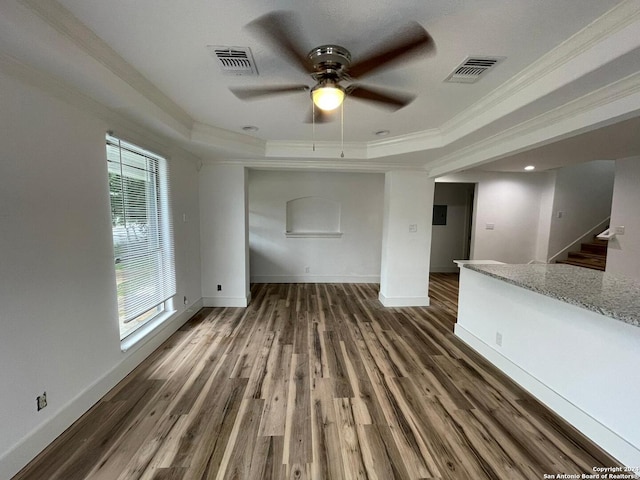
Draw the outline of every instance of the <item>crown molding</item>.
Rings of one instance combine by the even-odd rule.
[[[376,158],[439,148],[444,146],[442,134],[440,128],[434,128],[429,130],[373,141],[367,143],[367,158]]]
[[[224,153],[244,157],[261,157],[285,164],[292,158],[300,159],[300,164],[309,168],[312,161],[321,165],[345,165],[341,153],[359,169],[363,165],[356,160],[371,160],[366,164],[373,168],[399,168],[400,157],[396,165],[390,157],[443,148],[473,132],[565,85],[633,49],[640,47],[640,0],[626,0],[607,12],[499,87],[445,123],[439,128],[368,142],[344,144],[344,150],[338,142],[316,142],[315,152],[310,141],[266,141],[194,121],[190,115],[168,97],[56,0],[19,0],[53,28],[70,40],[88,56],[98,62],[133,89],[142,100],[135,108],[176,134]],[[482,156],[478,153],[493,145],[493,151],[498,151],[497,145],[502,141],[511,146],[512,135],[527,135],[539,130],[544,126],[557,125],[571,117],[579,117],[582,102],[586,110],[597,108],[587,100],[595,98],[590,94],[468,147],[457,151],[426,165],[436,171],[447,171],[449,165],[464,165]],[[82,103],[84,108],[101,112],[102,116],[116,114],[105,106],[83,95],[68,85],[62,86],[60,81],[50,78],[54,85],[40,85],[43,89],[52,90],[72,104]],[[602,101],[616,103],[615,95],[605,96]],[[373,160],[386,158],[383,164]],[[126,112],[118,114],[121,120]],[[411,162],[404,162],[412,168]]]
[[[361,162],[349,160],[337,159],[333,160],[329,159],[309,159],[307,160],[290,158],[292,159],[224,159],[208,160],[204,161],[204,165],[225,165],[242,166],[246,168],[265,170],[277,169],[278,170],[297,170],[336,171],[370,173],[385,173],[389,171],[416,171],[425,172],[425,169],[421,166],[402,164],[396,164],[388,162],[379,162],[381,163],[367,161]]]
[[[498,159],[505,156],[563,139],[631,117],[640,110],[640,71],[583,96],[486,139],[458,150],[427,165],[431,176],[439,176],[456,172]]]
[[[145,98],[177,124],[182,135],[187,136],[194,122],[190,115],[141,74],[137,69],[127,62],[114,50],[68,10],[55,0],[19,0],[32,10],[49,25],[72,41],[75,45],[126,83],[140,95]]]
[[[493,91],[445,123],[440,127],[445,144],[449,144],[511,112],[534,101],[558,88],[640,45],[640,6],[638,0],[625,0],[579,31]],[[608,47],[599,49],[593,48],[606,41]],[[564,78],[559,74],[558,70],[563,70]],[[579,58],[582,54],[591,58]]]
[[[315,142],[315,150],[313,142],[297,141],[268,141],[266,157],[286,157],[323,158],[339,156],[344,152],[345,157],[353,159],[375,159],[443,147],[442,136],[439,129],[431,129],[426,131],[412,133],[396,137],[368,142],[349,142],[344,144],[344,149],[339,142]]]
[[[266,141],[249,135],[242,134],[219,128],[204,123],[194,122],[190,132],[190,139],[193,141],[206,144],[230,152],[241,152],[253,156],[265,156]]]
[[[369,158],[366,143],[362,143],[350,142],[346,143],[321,141],[316,142],[302,141],[267,141],[266,150],[266,158],[289,158],[330,159],[334,158],[365,159]]]
[[[199,164],[200,159],[192,153],[178,146],[173,142],[168,142],[168,137],[155,133],[90,97],[81,93],[74,87],[56,77],[24,63],[12,56],[0,51],[0,72],[18,80],[23,83],[46,93],[70,106],[87,113],[105,122],[105,130],[112,130],[122,137],[126,137],[170,158],[180,157]]]

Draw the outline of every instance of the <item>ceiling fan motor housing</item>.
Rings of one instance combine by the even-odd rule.
[[[339,80],[343,77],[345,70],[351,63],[351,54],[346,48],[335,45],[323,45],[313,49],[309,52],[308,57],[314,67],[315,72],[314,77],[319,81],[327,79]]]

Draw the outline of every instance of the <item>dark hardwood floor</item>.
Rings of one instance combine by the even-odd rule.
[[[495,369],[453,335],[457,306],[457,275],[432,274],[430,287],[431,307],[384,309],[377,300],[377,284],[257,284],[252,287],[253,299],[249,308],[209,308],[201,311],[30,464],[14,478],[18,480],[130,479],[265,479],[280,478],[347,479],[543,479],[545,474],[591,474],[593,466],[613,466],[617,463]]]

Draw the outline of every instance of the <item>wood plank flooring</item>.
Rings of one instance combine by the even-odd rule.
[[[543,479],[545,474],[591,474],[593,466],[617,466],[616,462],[516,386],[453,335],[457,306],[457,275],[432,274],[430,287],[431,307],[384,309],[377,300],[377,284],[253,284],[250,308],[209,308],[201,311],[13,479],[18,480],[133,479],[156,480],[203,479],[474,479]]]

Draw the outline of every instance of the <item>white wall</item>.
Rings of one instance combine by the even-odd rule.
[[[432,228],[432,216],[434,192],[434,181],[426,172],[398,171],[390,171],[385,174],[385,187],[382,250],[381,273],[379,299],[383,305],[388,307],[403,306],[429,306],[429,268]]]
[[[610,216],[613,190],[615,162],[610,160],[600,160],[570,166],[558,169],[556,173],[555,187],[549,235],[548,257],[552,257],[580,238]]]
[[[197,221],[182,223],[182,214],[193,220],[199,218],[196,163],[182,158],[169,147],[157,153],[170,155],[176,248],[177,288],[176,314],[148,339],[122,352],[119,338],[105,147],[105,131],[121,127],[74,108],[0,72],[0,219],[2,225],[0,239],[0,478],[9,478],[91,406],[189,317],[181,300],[186,295],[196,306],[201,294],[199,268],[199,225]],[[35,397],[47,391],[48,407],[37,413]]]
[[[615,173],[615,180],[612,204],[611,227],[625,226],[625,233],[611,240],[608,247],[606,272],[631,278],[640,281],[640,157],[616,160]]]
[[[432,237],[430,263],[430,272],[457,272],[458,268],[453,262],[453,260],[465,259],[465,238],[468,234],[468,218],[471,213],[470,196],[474,193],[475,184],[435,183],[434,205],[447,205],[447,225],[432,225]]]
[[[551,228],[551,224],[553,213],[553,205],[555,193],[556,177],[557,173],[554,169],[553,171],[545,172],[545,176],[541,188],[541,194],[538,224],[538,233],[537,237],[535,258],[537,262],[546,263],[550,256],[549,249],[549,239]]]
[[[380,265],[384,179],[382,174],[366,173],[276,171],[249,170],[249,218],[251,281],[257,282],[378,282],[380,277]],[[286,223],[286,204],[289,200],[316,195],[340,203],[340,229],[343,235],[339,238],[289,238],[285,237]]]
[[[549,182],[547,173],[503,173],[481,172],[465,172],[438,178],[437,182],[477,183],[474,211],[474,221],[472,237],[471,259],[495,260],[507,263],[526,263],[532,260],[546,261],[536,257],[540,251],[539,244],[541,240],[538,235],[540,224],[540,209],[544,199],[548,197]],[[487,229],[487,224],[493,224],[493,229]]]
[[[250,299],[250,290],[248,270],[247,193],[247,170],[241,166],[208,164],[203,166],[200,172],[200,208],[201,230],[202,287],[204,306],[229,306],[242,307],[247,306]],[[221,291],[217,290],[217,285],[221,285]]]
[[[460,293],[456,334],[527,390],[625,465],[632,467],[640,466],[640,417],[637,412],[637,399],[640,394],[640,384],[637,380],[640,360],[640,331],[638,327],[532,291],[463,267],[460,276]],[[497,333],[502,335],[497,343]]]

